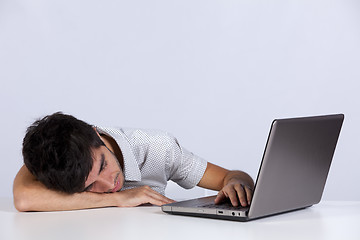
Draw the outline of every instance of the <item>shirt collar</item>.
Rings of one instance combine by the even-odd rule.
[[[114,139],[118,145],[123,155],[124,167],[123,171],[125,180],[128,181],[141,181],[141,175],[140,170],[135,157],[131,148],[130,142],[128,138],[121,129],[103,127],[95,126],[96,129],[99,133],[108,135]]]

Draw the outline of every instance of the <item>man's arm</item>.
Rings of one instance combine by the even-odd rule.
[[[137,206],[146,203],[150,203],[156,205],[162,205],[173,201],[156,192],[147,186],[136,188],[115,193],[105,194],[86,192],[71,194],[64,193],[48,189],[31,174],[27,168],[24,165],[19,171],[15,178],[13,187],[14,203],[15,206],[18,211],[52,211],[69,210],[95,208],[113,206],[124,207]]]
[[[254,182],[252,178],[246,173],[241,171],[231,171],[218,166],[211,163],[208,163],[204,174],[198,185],[200,187],[219,191],[214,203],[219,203],[227,198],[229,198],[233,206],[238,206],[239,202],[242,206],[246,206],[250,204],[252,197],[252,193],[254,186]]]

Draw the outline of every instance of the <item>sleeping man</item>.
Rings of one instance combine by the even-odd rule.
[[[233,206],[246,206],[250,204],[254,184],[252,178],[243,171],[231,171],[208,162],[182,147],[174,136],[166,132],[155,130],[115,128],[102,127],[90,125],[72,116],[61,113],[55,113],[34,122],[28,129],[23,141],[23,150],[24,166],[20,169],[14,181],[13,190],[15,207],[20,211],[48,211],[69,210],[115,206],[116,207],[132,207],[144,204],[163,205],[174,201],[164,196],[167,181],[171,180],[187,190],[196,186],[219,191],[215,203],[230,200]]]

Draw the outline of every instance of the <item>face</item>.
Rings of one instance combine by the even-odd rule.
[[[124,176],[118,160],[114,154],[105,146],[102,146],[96,149],[93,149],[94,160],[93,161],[93,166],[91,170],[85,183],[85,191],[100,193],[108,193],[115,192],[119,191],[122,187],[124,183]]]

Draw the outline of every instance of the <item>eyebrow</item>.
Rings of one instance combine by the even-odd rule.
[[[104,154],[101,154],[100,165],[99,171],[98,174],[99,176],[102,171],[103,171],[105,163],[105,158]],[[88,191],[92,188],[94,183],[90,184],[89,186],[85,187],[86,188],[82,191]]]

